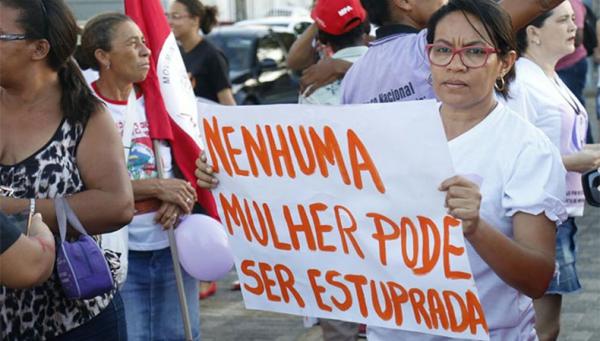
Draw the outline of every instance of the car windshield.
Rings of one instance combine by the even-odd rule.
[[[222,50],[228,59],[230,71],[239,71],[248,69],[251,67],[252,59],[251,57],[252,45],[253,40],[248,37],[233,36],[225,35],[210,36],[210,40]]]

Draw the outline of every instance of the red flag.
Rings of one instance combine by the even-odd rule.
[[[147,78],[140,84],[144,94],[146,111],[151,138],[170,141],[173,158],[186,180],[194,184],[198,197],[198,201],[210,216],[219,220],[214,199],[210,191],[197,187],[194,173],[196,160],[200,152],[201,143],[196,100],[178,47],[169,26],[162,6],[158,0],[125,0],[125,13],[134,20],[144,34],[148,46],[152,52],[150,69]]]

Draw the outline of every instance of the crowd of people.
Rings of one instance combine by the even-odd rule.
[[[556,340],[559,334],[562,295],[581,289],[576,266],[575,218],[583,215],[585,200],[581,173],[600,168],[600,145],[592,142],[581,82],[588,54],[600,55],[600,50],[586,51],[582,43],[584,8],[581,0],[316,0],[311,13],[315,23],[299,36],[288,54],[288,67],[303,72],[298,104],[340,105],[436,99],[456,175],[438,185],[445,195],[449,215],[461,220],[468,256],[492,340]],[[144,93],[139,84],[148,77],[151,53],[140,27],[123,13],[104,13],[91,18],[81,31],[64,0],[0,0],[0,338],[10,340],[185,340],[167,229],[175,228],[183,215],[206,212],[198,203],[195,186],[211,190],[218,186],[217,175],[202,153],[196,162],[196,185],[184,180],[168,142],[150,139]],[[56,199],[63,197],[100,247],[108,234],[126,225],[127,269],[121,267],[120,253],[105,247],[104,256],[115,282],[113,288],[93,298],[75,299],[66,296],[56,266],[60,245]],[[177,42],[196,96],[225,105],[235,105],[226,56],[204,37],[217,22],[217,8],[203,5],[199,0],[174,0],[167,11],[167,19]],[[199,296],[205,297],[194,278],[182,270],[193,340],[201,340]],[[357,340],[360,328],[356,323],[321,319],[324,340]],[[368,340],[439,340],[439,336],[367,326]],[[87,82],[79,67],[94,69],[94,78]],[[480,185],[464,174],[476,174],[484,180]],[[77,240],[78,234],[69,228],[68,239]],[[204,285],[214,294],[215,283]],[[371,23],[379,27],[371,37]],[[73,57],[79,40],[78,61]]]

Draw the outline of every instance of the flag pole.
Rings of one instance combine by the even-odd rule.
[[[186,341],[192,341],[192,337],[191,326],[187,302],[183,280],[183,277],[180,265],[177,246],[174,231],[174,226],[170,226],[167,230],[174,271],[176,280],[178,295],[184,327]],[[162,161],[159,150],[160,145],[158,140],[153,140],[153,146],[159,179],[164,179],[164,171]]]

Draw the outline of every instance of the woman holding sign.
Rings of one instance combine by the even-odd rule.
[[[461,220],[470,263],[492,340],[536,340],[532,299],[543,295],[554,272],[554,239],[556,223],[566,218],[566,212],[561,200],[564,195],[564,172],[558,152],[541,132],[496,100],[494,90],[505,96],[514,77],[513,65],[516,58],[516,43],[512,34],[510,19],[507,13],[491,0],[452,0],[429,19],[426,53],[430,61],[434,91],[441,102],[440,113],[455,168],[457,175],[443,182],[439,189],[446,192],[446,204],[449,214]],[[422,334],[379,328],[369,328],[370,339],[425,339]]]
[[[492,0],[452,0],[431,18],[427,35],[428,44],[425,52],[430,62],[434,89],[441,102],[440,114],[457,176],[447,179],[438,188],[446,193],[446,205],[451,216],[461,221],[472,271],[485,317],[476,315],[478,331],[489,329],[491,340],[536,340],[533,305],[531,299],[543,295],[554,273],[554,240],[556,224],[567,217],[561,200],[564,195],[564,172],[558,152],[543,133],[496,100],[495,90],[506,97],[510,82],[514,77],[513,65],[516,58],[516,45],[508,14]],[[437,340],[443,337],[406,331],[372,327],[368,329],[368,339],[373,340]],[[198,184],[206,188],[214,188],[218,183],[213,174],[213,170],[202,157],[198,162]]]
[[[178,299],[173,266],[166,229],[178,224],[180,217],[191,212],[196,196],[194,189],[187,181],[175,178],[176,166],[172,158],[170,144],[161,140],[156,151],[149,134],[149,129],[143,94],[135,84],[141,82],[146,78],[150,65],[150,51],[146,45],[144,36],[137,25],[127,16],[117,13],[106,13],[94,17],[86,24],[82,37],[82,47],[84,55],[93,69],[99,71],[99,79],[91,84],[97,96],[103,100],[120,132],[125,150],[126,160],[135,202],[135,215],[129,227],[129,262],[127,280],[122,289],[129,340],[176,339],[181,340],[185,338]],[[194,340],[199,338],[199,307],[197,297],[196,280],[183,270],[183,276]],[[158,179],[158,161],[163,164],[165,179]]]

